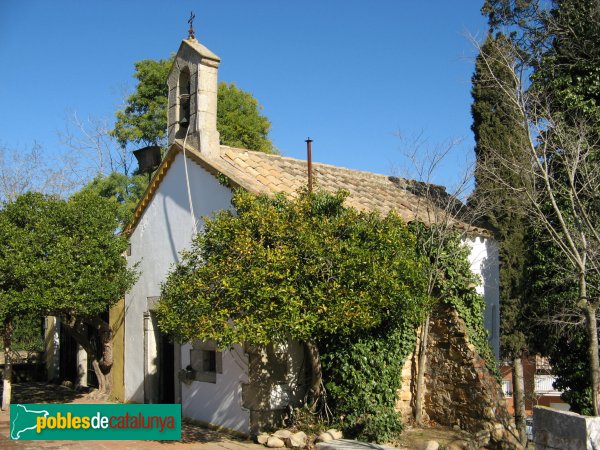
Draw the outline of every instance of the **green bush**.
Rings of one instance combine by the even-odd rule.
[[[398,438],[403,429],[401,418],[395,409],[398,390],[401,386],[401,370],[405,360],[415,347],[417,321],[404,321],[396,317],[369,333],[344,337],[334,336],[322,343],[322,358],[327,390],[336,419],[337,425],[341,427],[347,436],[371,442],[385,443],[392,442]]]
[[[43,327],[43,318],[40,317],[33,314],[28,314],[14,319],[14,328],[12,338],[12,349],[16,351],[37,352],[44,352]]]

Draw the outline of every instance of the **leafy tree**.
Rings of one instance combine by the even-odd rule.
[[[590,383],[593,400],[593,410],[596,415],[600,412],[600,362],[596,313],[600,305],[600,262],[598,258],[600,254],[599,206],[597,193],[600,188],[599,156],[600,152],[600,107],[598,95],[600,83],[600,64],[598,56],[598,21],[600,17],[600,6],[597,1],[556,0],[547,3],[536,0],[525,2],[514,0],[486,0],[483,12],[488,13],[492,28],[504,27],[511,30],[510,41],[514,54],[521,58],[512,73],[520,85],[517,95],[512,96],[513,103],[518,107],[529,130],[528,163],[520,166],[513,165],[514,173],[528,172],[535,181],[528,189],[522,189],[528,199],[528,213],[533,222],[552,241],[546,248],[547,253],[557,249],[561,263],[559,279],[568,279],[577,286],[577,295],[568,302],[556,301],[545,320],[544,332],[570,321],[573,311],[577,311],[580,320],[572,322],[583,330],[584,323],[587,335]],[[545,305],[545,298],[535,297],[536,305]],[[558,349],[546,346],[546,351],[551,354]],[[523,75],[531,75],[529,80],[523,79]],[[551,258],[542,258],[548,265]],[[581,344],[586,340],[572,340]]]
[[[30,313],[15,318],[13,325],[12,349],[16,351],[24,351],[29,353],[42,352],[45,350],[43,331],[43,319],[35,314]]]
[[[572,411],[587,415],[593,415],[592,395],[589,372],[589,338],[585,329],[581,325],[581,314],[573,305],[577,304],[578,294],[577,280],[571,275],[565,272],[564,267],[569,265],[561,251],[551,240],[546,238],[540,233],[532,242],[533,248],[527,274],[532,281],[530,290],[533,303],[529,308],[528,315],[535,322],[537,333],[532,335],[532,344],[536,350],[548,355],[556,378],[555,389],[563,391],[563,399],[568,402]],[[550,323],[557,315],[560,320],[560,326]],[[564,311],[570,311],[567,316]]]
[[[332,410],[337,422],[336,426],[343,430],[345,436],[369,442],[388,443],[398,439],[403,429],[401,419],[396,409],[398,391],[401,387],[401,379],[399,373],[406,359],[415,347],[418,322],[396,318],[385,319],[375,328],[346,335],[332,335],[318,341],[322,352],[322,362],[328,405]]]
[[[126,107],[116,113],[117,119],[112,133],[117,139],[120,145],[124,147],[130,144],[157,145],[166,145],[168,96],[167,77],[172,64],[171,58],[162,60],[143,60],[135,63],[136,70],[134,75],[138,80],[136,91],[128,97]],[[260,114],[261,107],[253,96],[231,84],[220,82],[218,87],[217,128],[220,134],[222,144],[240,147],[268,153],[277,153],[268,136],[271,121]]]
[[[134,63],[135,69],[134,77],[138,80],[136,91],[126,99],[127,104],[123,110],[117,111],[116,116],[115,128],[112,132],[121,146],[125,147],[129,143],[148,145],[166,145],[166,138],[168,98],[167,79],[172,63],[172,59],[153,60],[147,59]]]
[[[592,237],[584,244],[591,256],[585,255],[591,263],[578,265],[578,277],[566,280],[571,292],[577,292],[579,296],[570,295],[571,304],[577,303],[586,320],[587,336],[581,336],[583,329],[572,329],[570,333],[575,338],[559,341],[549,352],[556,369],[558,385],[565,388],[565,396],[576,408],[599,415],[600,411],[600,367],[598,343],[598,333],[595,316],[600,304],[600,269],[598,265],[598,253],[600,249],[600,204],[597,179],[600,175],[597,169],[600,164],[600,44],[600,3],[595,0],[556,0],[546,17],[544,25],[551,39],[551,45],[544,53],[532,76],[532,91],[547,99],[548,110],[554,119],[566,124],[572,135],[576,135],[582,148],[575,156],[585,158],[584,163],[577,165],[577,172],[573,171],[574,165],[560,156],[552,162],[555,177],[571,188],[563,189],[558,199],[568,221],[578,228],[580,234]],[[565,350],[570,349],[571,360],[573,355],[584,355],[584,350],[575,348],[579,344],[587,344],[590,378],[590,384],[583,389],[582,382],[585,378],[581,372],[581,364],[567,365],[562,359],[565,355]],[[546,140],[554,143],[560,153],[565,153],[563,127],[548,127]],[[575,211],[569,211],[569,190],[578,196]],[[558,258],[569,268],[571,258],[562,256]],[[558,308],[554,308],[552,317],[557,317]],[[549,280],[556,284],[562,276]],[[549,293],[539,292],[540,297]],[[565,302],[555,302],[561,306]]]
[[[268,119],[260,114],[262,108],[251,94],[240,89],[233,83],[220,82],[218,86],[217,127],[220,134],[221,142],[226,145],[269,153],[278,153],[268,137],[271,124]]]
[[[569,405],[571,411],[590,416],[594,414],[592,392],[590,382],[588,362],[589,358],[587,351],[589,347],[589,342],[587,334],[582,330],[577,330],[569,335],[564,335],[554,340],[555,346],[550,361],[551,361],[553,373],[556,377],[555,388],[563,392],[562,397]]]
[[[345,335],[331,335],[320,341],[328,398],[332,400],[333,409],[346,435],[363,440],[385,443],[397,439],[401,426],[396,411],[397,393],[401,386],[401,380],[397,373],[408,355],[415,349],[416,329],[420,323],[412,317],[401,317],[386,318],[376,328]],[[439,274],[433,280],[428,302],[423,305],[423,315],[440,303],[455,308],[466,324],[470,341],[492,370],[496,371],[495,359],[488,342],[488,334],[483,323],[485,299],[472,288],[478,280],[471,270],[469,260],[470,249],[462,243],[460,233],[454,230],[446,230],[444,225],[425,226],[419,222],[412,222],[408,228],[417,236],[416,249],[430,264],[422,266],[423,276],[434,270]],[[440,233],[445,237],[440,249]]]
[[[9,347],[15,317],[29,313],[60,316],[63,325],[86,351],[96,373],[101,391],[110,392],[110,371],[112,364],[112,330],[102,317],[109,307],[121,298],[135,280],[135,272],[128,268],[122,255],[128,245],[125,237],[115,235],[118,208],[115,201],[102,198],[91,192],[77,193],[68,201],[33,193],[22,194],[13,202],[7,204],[0,212],[0,267],[0,317],[3,321],[5,347]],[[87,335],[80,331],[84,323],[90,325],[99,332],[100,356]],[[3,382],[9,383],[10,369]],[[4,394],[10,396],[10,388]]]
[[[505,188],[504,183],[515,189],[521,188],[523,181],[519,174],[507,169],[501,160],[508,159],[520,164],[526,164],[528,136],[522,115],[506,91],[513,93],[519,88],[510,69],[516,59],[511,53],[511,48],[506,38],[500,33],[495,37],[489,34],[481,47],[472,81],[473,104],[471,108],[473,119],[472,129],[475,137],[476,147],[475,189],[470,198],[470,203],[480,210],[489,224],[496,232],[499,239],[501,307],[501,352],[503,357],[512,360],[514,388],[515,419],[522,443],[526,443],[524,387],[522,357],[529,347],[526,336],[528,321],[524,314],[527,296],[525,273],[527,252],[527,227],[523,196]]]
[[[5,360],[5,367],[3,373],[3,386],[2,409],[6,409],[10,403],[11,391],[12,365],[11,355],[13,331],[15,319],[31,312],[40,312],[44,294],[46,279],[42,277],[43,271],[42,257],[48,240],[48,223],[52,213],[52,206],[42,195],[24,194],[0,210],[0,314]]]
[[[237,191],[232,199],[235,212],[223,211],[206,221],[204,232],[195,237],[191,250],[183,253],[181,262],[174,268],[161,288],[161,299],[158,306],[158,321],[160,329],[183,343],[194,339],[215,340],[222,349],[234,343],[264,344],[286,342],[289,338],[305,342],[307,347],[312,374],[310,389],[311,406],[315,409],[322,392],[319,339],[329,335],[348,336],[354,333],[375,328],[387,321],[419,322],[426,302],[422,260],[416,255],[414,237],[394,213],[384,218],[374,213],[364,213],[342,206],[347,194],[301,193],[294,201],[281,196],[270,198]]]
[[[484,323],[485,300],[482,295],[478,294],[475,288],[481,281],[471,270],[471,264],[469,258],[471,250],[462,240],[464,236],[456,230],[446,229],[445,224],[434,224],[427,226],[420,222],[415,221],[410,224],[409,228],[415,235],[417,239],[417,253],[426,258],[430,267],[425,270],[430,272],[432,267],[437,271],[430,288],[429,294],[430,300],[437,304],[444,304],[453,307],[465,322],[468,332],[470,342],[475,346],[478,353],[486,362],[487,368],[496,373],[496,361],[488,340],[488,332],[485,328]],[[439,237],[442,232],[445,237],[442,243]],[[441,232],[435,228],[442,228]]]
[[[81,192],[92,192],[102,197],[116,200],[117,206],[117,217],[120,230],[124,229],[131,221],[133,217],[133,212],[148,185],[148,179],[143,175],[133,175],[129,176],[119,172],[111,172],[108,176],[98,175],[84,187]]]
[[[456,140],[432,146],[418,137],[406,144],[403,152],[411,167],[410,178],[417,181],[408,184],[394,177],[389,178],[403,189],[408,189],[419,197],[410,228],[417,238],[417,253],[425,258],[429,263],[424,266],[424,275],[427,280],[426,292],[432,303],[432,309],[437,304],[446,302],[458,292],[463,293],[464,286],[456,282],[461,277],[467,277],[471,274],[464,246],[455,244],[459,238],[456,223],[479,223],[481,212],[472,206],[466,207],[459,199],[464,198],[471,185],[472,177],[471,170],[461,174],[460,180],[449,195],[443,187],[435,184],[436,172],[440,164],[444,160],[455,145]],[[423,410],[425,395],[425,376],[427,368],[430,317],[428,313],[420,326],[418,355],[416,369],[413,409],[416,424],[422,424]],[[485,359],[489,367],[495,372],[495,357],[490,351],[486,331],[480,345],[476,348]],[[441,287],[448,284],[448,280],[453,280],[455,290],[454,294]],[[426,217],[430,225],[426,228],[419,221],[421,217]],[[480,338],[479,332],[472,329],[470,339]],[[482,311],[473,310],[469,317],[478,317]],[[478,280],[471,280],[470,284],[478,285]]]
[[[597,0],[555,0],[553,8],[549,11],[544,23],[547,32],[551,38],[551,45],[543,54],[532,76],[533,89],[551,97],[550,107],[554,113],[560,114],[561,119],[569,123],[575,118],[586,117],[589,124],[596,124],[600,135],[600,81],[600,11],[600,5]]]

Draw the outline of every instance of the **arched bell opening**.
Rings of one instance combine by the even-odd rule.
[[[182,138],[184,137],[190,125],[191,97],[191,81],[189,69],[185,68],[180,72],[178,84],[178,126],[177,137]]]

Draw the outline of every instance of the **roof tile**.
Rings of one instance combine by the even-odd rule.
[[[366,211],[378,211],[385,215],[393,209],[405,220],[409,221],[417,219],[426,223],[430,222],[427,209],[436,209],[426,198],[419,195],[422,188],[434,189],[440,199],[450,202],[457,202],[440,187],[394,177],[343,168],[319,163],[313,163],[313,175],[315,186],[331,192],[341,189],[347,190],[349,194],[347,204]],[[306,184],[307,161],[224,146],[221,146],[220,156],[211,157],[192,148],[186,147],[186,154],[206,169],[214,173],[221,172],[239,186],[254,193],[271,193],[282,192],[293,195],[297,190]],[[168,166],[181,146],[177,140],[171,147],[164,163]],[[147,201],[164,176],[164,169],[156,178],[144,197]],[[456,228],[465,227],[476,234],[489,235],[489,231],[481,228],[474,228],[460,222]],[[144,208],[142,201],[136,210],[134,221],[127,230],[132,231],[140,217]]]

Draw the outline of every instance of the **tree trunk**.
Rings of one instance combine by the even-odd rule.
[[[523,365],[521,355],[514,357],[512,370],[513,382],[513,390],[514,410],[515,422],[520,442],[525,446],[527,444],[526,427],[525,397],[524,380]]]
[[[420,340],[416,387],[415,396],[416,397],[414,411],[415,421],[418,425],[422,425],[423,400],[424,396],[425,378],[427,346],[430,316],[427,315],[422,326]]]
[[[580,300],[579,305],[582,308],[586,318],[587,331],[589,340],[589,347],[588,349],[590,361],[590,371],[592,392],[593,414],[596,416],[600,415],[600,364],[598,352],[598,336],[596,316],[596,305],[588,301],[587,294],[587,282],[585,272],[579,272],[579,296]]]
[[[4,322],[3,345],[4,343],[4,355],[5,361],[3,375],[3,392],[1,409],[4,410],[8,409],[11,401],[12,375],[12,368],[11,345],[13,329],[12,318],[6,318]]]
[[[101,351],[101,358],[98,362],[98,371],[95,366],[94,368],[97,378],[101,374],[102,380],[102,389],[99,389],[101,393],[110,394],[112,390],[112,368],[114,360],[113,357],[113,332],[109,325],[109,324],[97,317],[93,317],[90,322],[99,332]],[[100,384],[100,378],[98,378],[99,382]]]
[[[600,368],[598,338],[596,314],[596,307],[590,303],[588,303],[585,310],[589,339],[590,370],[592,385],[592,390],[593,412],[595,416],[599,416],[600,406]]]
[[[308,394],[308,404],[312,412],[316,411],[322,392],[322,371],[319,351],[315,342],[311,340],[305,342],[309,359],[309,362],[311,370],[311,382]]]
[[[84,322],[80,319],[72,319],[68,321],[64,321],[65,328],[78,344],[85,350],[94,370],[99,385],[98,390],[100,393],[110,395],[112,388],[112,375],[111,371],[113,363],[113,333],[108,323],[97,317],[87,319],[88,323],[98,330],[100,339],[101,356],[99,360],[87,335],[81,331],[81,326]]]

